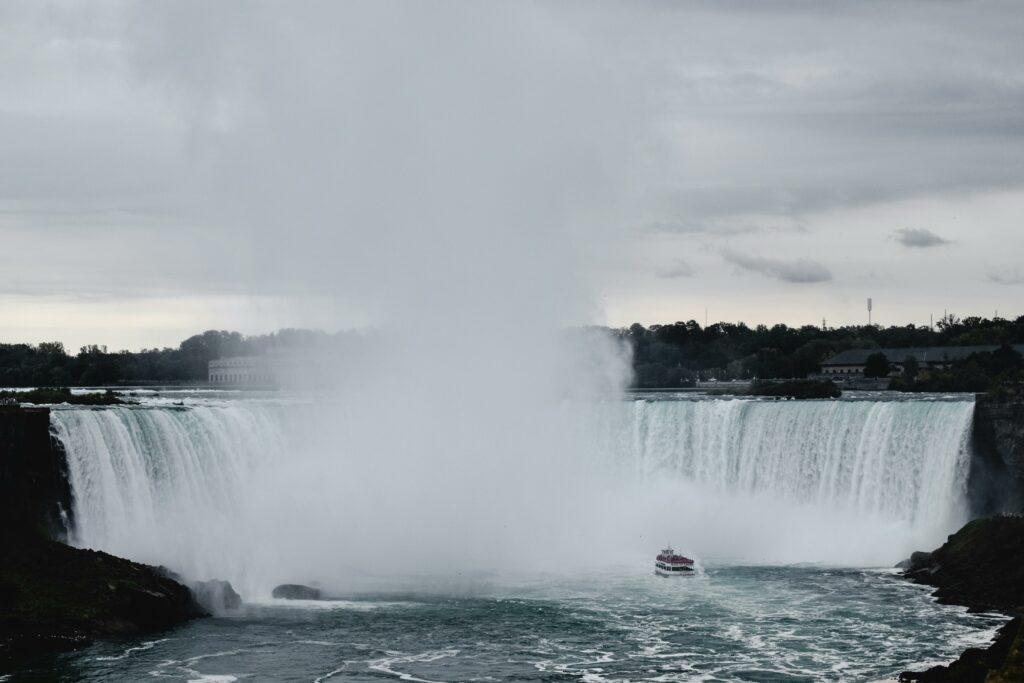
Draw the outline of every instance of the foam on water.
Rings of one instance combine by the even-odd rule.
[[[366,679],[381,675],[412,681],[517,680],[545,677],[598,681],[737,681],[763,680],[860,682],[881,679],[907,669],[953,658],[966,647],[985,643],[1006,617],[976,614],[934,603],[927,589],[881,571],[808,567],[712,566],[701,576],[683,581],[658,577],[639,568],[593,572],[523,584],[516,582],[495,584],[477,596],[439,595],[425,598],[412,610],[381,600],[376,610],[307,610],[265,606],[258,612],[192,622],[150,648],[139,647],[123,660],[115,657],[126,645],[102,642],[91,651],[71,655],[68,664],[89,680],[132,681],[151,675],[172,680],[217,680],[205,677],[313,680]]]

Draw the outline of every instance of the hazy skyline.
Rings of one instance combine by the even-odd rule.
[[[379,323],[378,308],[424,314],[462,294],[433,275],[468,266],[447,261],[448,254],[482,254],[481,263],[521,278],[528,288],[574,299],[572,320],[618,325],[696,319],[798,324],[866,322],[865,298],[875,298],[874,322],[927,324],[929,314],[1020,316],[1024,291],[1024,138],[1023,13],[1015,2],[822,4],[797,2],[539,3],[498,11],[390,5],[385,12],[312,3],[2,3],[0,15],[0,341],[99,343],[115,348],[174,345],[190,334],[213,327],[257,333],[288,325],[343,329]],[[531,226],[538,239],[502,241],[500,230],[446,232],[444,219],[459,211],[479,222],[494,203],[473,202],[507,171],[507,183],[523,183],[524,204],[494,223],[565,217],[541,252],[531,253],[550,226]],[[459,172],[436,187],[424,187],[416,158],[448,158]],[[578,278],[540,277],[524,263],[563,258]],[[398,219],[416,223],[433,196],[449,202],[418,230],[388,227]],[[370,288],[394,249],[403,275]],[[406,214],[395,209],[395,192],[415,195]],[[464,184],[466,207],[451,205]],[[501,288],[486,290],[502,308]]]

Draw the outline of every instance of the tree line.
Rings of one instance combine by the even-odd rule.
[[[961,318],[948,314],[933,328],[912,325],[883,327],[866,325],[825,328],[813,326],[790,327],[784,324],[750,327],[742,323],[717,323],[703,327],[693,320],[646,327],[636,324],[613,332],[632,347],[636,388],[663,388],[691,386],[698,380],[800,379],[820,372],[822,361],[846,349],[902,348],[936,346],[1024,344],[1024,316],[1014,319],[971,317]],[[971,369],[988,377],[995,371],[983,361],[971,359]],[[905,358],[890,358],[887,362],[902,362]],[[918,385],[908,382],[904,388]]]
[[[146,349],[137,352],[125,351],[109,351],[106,346],[89,345],[81,347],[77,354],[70,354],[61,342],[46,342],[38,344],[0,344],[0,387],[39,387],[106,386],[122,383],[194,383],[207,381],[209,361],[226,357],[260,355],[274,349],[298,349],[331,345],[339,336],[312,330],[285,329],[268,335],[244,336],[237,332],[211,330],[189,337],[176,348]]]
[[[639,388],[673,388],[691,386],[698,380],[801,379],[820,371],[822,361],[843,350],[854,348],[903,348],[921,346],[991,345],[1024,344],[1024,316],[1013,319],[945,316],[935,327],[901,326],[790,327],[783,324],[750,327],[742,323],[720,322],[703,327],[694,320],[646,327],[638,323],[625,328],[605,328],[606,333],[631,346],[633,354],[634,385]],[[23,387],[102,386],[133,383],[193,383],[207,380],[209,361],[225,357],[259,355],[275,349],[342,348],[348,333],[330,334],[318,331],[287,329],[266,335],[246,336],[236,332],[210,330],[188,338],[175,348],[111,351],[102,346],[88,345],[71,355],[59,341],[31,344],[0,344],[0,386]],[[956,390],[952,386],[977,386],[1000,375],[1018,371],[1012,352],[978,357],[956,364],[952,373],[905,372],[893,386],[905,390]],[[888,358],[885,363],[903,362],[905,358]]]

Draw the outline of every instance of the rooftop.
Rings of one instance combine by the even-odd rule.
[[[1000,347],[997,345],[977,345],[971,346],[923,347],[859,349],[850,349],[839,353],[821,363],[822,366],[852,365],[864,365],[869,355],[882,352],[890,362],[902,363],[906,358],[913,356],[917,361],[924,363],[944,362],[964,359],[975,353],[992,352]],[[1011,346],[1017,351],[1024,354],[1024,344]]]

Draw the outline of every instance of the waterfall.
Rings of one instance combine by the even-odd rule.
[[[73,494],[75,527],[71,536],[74,545],[102,550],[152,564],[164,564],[202,578],[222,570],[203,534],[214,540],[234,535],[238,512],[247,505],[245,483],[255,465],[281,459],[289,448],[286,414],[280,408],[242,401],[213,406],[175,407],[115,407],[100,409],[56,409],[51,412],[52,425],[66,450]]]
[[[678,477],[720,492],[743,495],[766,494],[776,498],[833,507],[904,521],[932,520],[946,516],[963,503],[969,459],[968,446],[974,403],[969,400],[854,400],[832,401],[686,400],[636,400],[629,414],[621,416],[607,433],[607,444],[614,453],[630,455],[619,462],[642,478]]]
[[[492,492],[515,486],[515,494],[491,506],[505,508],[505,517],[476,515],[479,525],[500,535],[510,519],[523,518],[517,536],[499,537],[498,544],[526,546],[546,556],[568,536],[625,547],[658,532],[658,542],[684,536],[694,551],[730,557],[743,550],[756,559],[872,564],[893,562],[912,549],[933,547],[963,519],[973,401],[967,400],[869,400],[801,401],[640,399],[595,405],[573,404],[565,416],[578,427],[577,453],[563,452],[569,465],[480,489]],[[315,421],[344,411],[329,410],[310,415],[307,407],[249,399],[184,406],[123,406],[98,409],[63,408],[52,410],[53,426],[67,453],[74,499],[74,543],[153,564],[163,564],[197,579],[227,578],[251,592],[266,593],[275,582],[304,581],[317,571],[374,573],[382,567],[356,561],[378,542],[422,536],[445,553],[465,503],[477,499],[451,497],[455,487],[472,488],[487,472],[444,462],[435,473],[419,459],[390,461],[376,453],[372,443],[359,448]],[[555,477],[564,497],[565,520],[542,505],[554,496],[533,491],[531,481]],[[599,493],[587,474],[603,471],[607,487]],[[386,416],[393,429],[402,430],[401,413]],[[448,517],[431,518],[432,507],[450,508]],[[304,443],[305,434],[321,431],[318,443]]]

